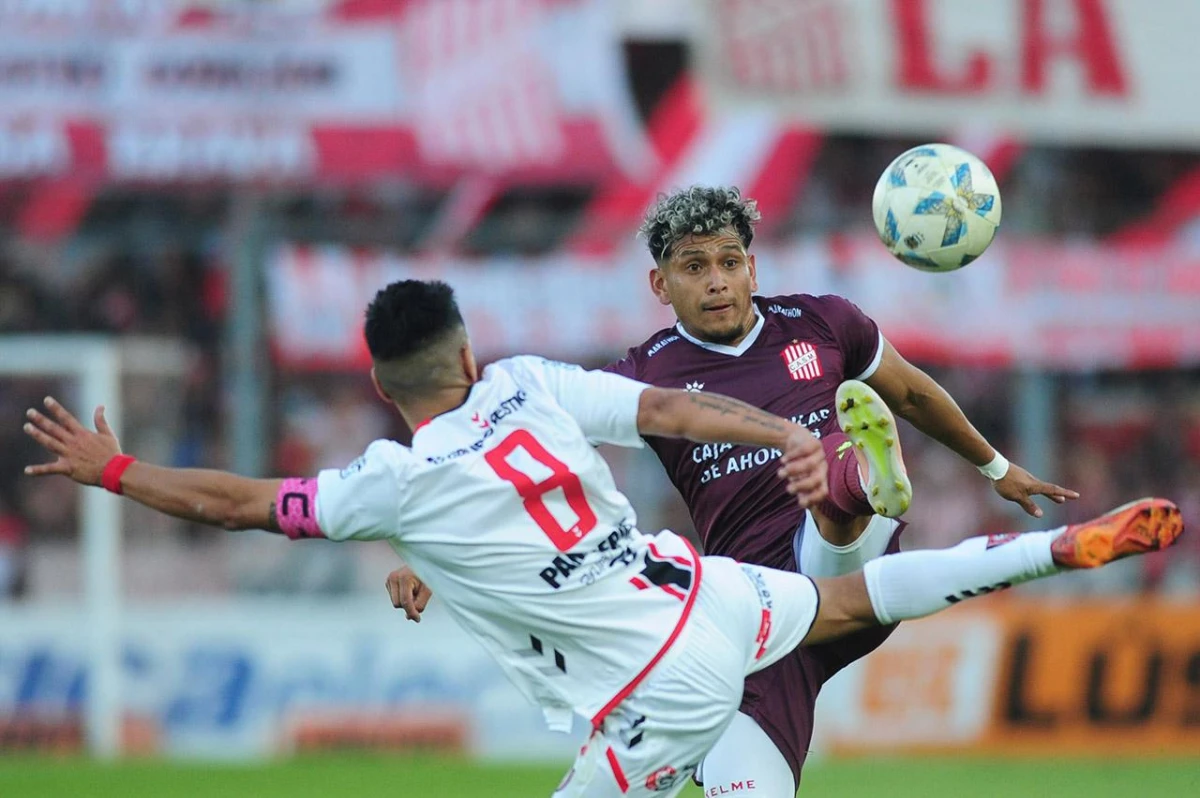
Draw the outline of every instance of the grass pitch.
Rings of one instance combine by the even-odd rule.
[[[547,798],[566,767],[478,764],[450,758],[314,757],[275,763],[246,765],[183,765],[153,761],[106,766],[79,759],[0,757],[0,796],[10,798],[215,798],[246,795],[255,798],[328,798],[332,796],[404,796],[408,798]],[[1042,798],[1139,798],[1146,796],[1200,796],[1200,757],[1189,760],[1073,760],[1069,761],[950,759],[859,760],[817,763],[806,769],[801,798]],[[683,793],[688,798],[700,798],[702,792],[693,786]]]

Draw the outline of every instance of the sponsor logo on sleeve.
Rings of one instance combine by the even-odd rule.
[[[761,659],[766,653],[771,633],[772,625],[773,597],[758,567],[743,564],[742,569],[754,586],[759,599],[761,608],[760,625],[755,640],[758,647],[755,656],[756,660]]]
[[[681,336],[675,335],[670,335],[653,344],[647,351],[647,358],[652,357],[663,348],[672,343],[679,340]]]
[[[767,309],[770,313],[782,315],[789,318],[800,318],[802,314],[801,309],[785,307],[777,304],[770,304]]]

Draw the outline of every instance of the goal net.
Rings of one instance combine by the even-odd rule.
[[[121,692],[121,557],[123,530],[128,522],[119,499],[100,490],[81,490],[72,494],[65,483],[47,488],[55,492],[31,493],[30,478],[20,476],[20,463],[7,461],[25,455],[41,456],[20,440],[19,414],[0,432],[9,479],[0,502],[30,504],[28,540],[31,602],[22,611],[67,599],[87,652],[86,677],[81,679],[82,734],[87,748],[98,758],[112,758],[120,753],[123,702]],[[104,404],[107,418],[127,449],[143,452],[156,450],[155,442],[173,441],[182,417],[191,352],[184,344],[168,339],[115,338],[86,336],[0,336],[0,404],[9,410],[40,405],[42,396],[53,393],[89,425],[93,408]],[[48,521],[39,528],[38,514],[44,519],[76,517],[79,546],[70,545],[70,538],[55,541],[54,524]],[[54,574],[37,576],[47,563]],[[82,590],[58,582],[78,582]]]

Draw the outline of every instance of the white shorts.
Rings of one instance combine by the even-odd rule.
[[[619,704],[590,738],[554,796],[558,798],[620,798],[625,795],[667,798],[678,793],[736,714],[741,701],[744,677],[777,661],[801,643],[816,617],[818,598],[814,583],[803,575],[738,563],[728,558],[703,557],[700,589],[691,616],[674,646],[626,700]]]

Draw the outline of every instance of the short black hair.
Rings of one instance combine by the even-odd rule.
[[[676,244],[688,235],[713,235],[725,229],[732,228],[745,248],[749,247],[754,235],[754,226],[762,219],[755,200],[742,197],[740,190],[736,187],[691,186],[668,195],[660,194],[656,202],[646,213],[639,231],[646,239],[649,250],[656,262],[663,263],[669,259]]]
[[[404,359],[442,340],[450,333],[465,326],[451,286],[441,281],[404,280],[391,283],[379,291],[368,306],[365,315],[364,332],[369,351],[373,360],[386,362]]]

